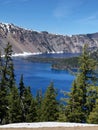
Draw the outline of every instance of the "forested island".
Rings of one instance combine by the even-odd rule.
[[[0,123],[1,125],[10,123],[29,122],[34,122],[55,121],[69,122],[86,123],[91,123],[98,124],[98,74],[96,73],[97,67],[97,61],[92,58],[88,51],[88,47],[85,43],[81,56],[79,56],[79,61],[75,64],[79,64],[78,69],[78,73],[75,80],[73,82],[72,87],[70,92],[64,92],[63,102],[57,100],[57,94],[58,94],[54,86],[53,82],[51,82],[49,86],[47,88],[46,92],[43,94],[41,90],[38,90],[35,97],[32,95],[30,86],[25,86],[23,79],[23,75],[20,76],[20,81],[19,85],[16,84],[14,70],[14,66],[12,58],[12,46],[8,43],[6,48],[4,49],[5,55],[2,59],[1,54],[0,56]],[[70,63],[75,61],[76,60],[71,61],[69,60]],[[68,65],[68,62],[66,62],[66,65]]]
[[[61,58],[47,57],[43,57],[39,56],[41,57],[35,56],[30,56],[26,58],[24,58],[31,62],[38,62],[51,63],[51,69],[60,70],[77,70],[79,67],[79,57],[81,55],[80,53],[79,56],[77,56],[73,56],[68,58],[64,57],[66,58]],[[91,52],[90,55],[92,59],[93,57],[93,59],[98,61],[98,50],[94,52]]]
[[[38,62],[51,63],[51,69],[61,70],[76,69],[79,67],[78,61],[79,59],[79,57],[64,58],[57,58],[47,57],[49,58],[45,57],[41,57],[31,56],[32,57],[27,57],[26,59],[31,62]]]

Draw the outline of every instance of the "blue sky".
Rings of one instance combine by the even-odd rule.
[[[0,0],[0,22],[11,23],[26,28],[39,31],[47,31],[51,33],[62,34],[66,35],[78,34],[82,34],[98,32],[98,0]]]

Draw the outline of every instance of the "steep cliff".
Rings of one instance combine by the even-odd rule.
[[[90,44],[89,45],[89,49],[92,50],[96,50],[94,49],[98,48],[98,33],[81,35],[76,35],[68,36],[52,34],[45,31],[41,32],[39,32],[22,28],[14,25],[12,24],[8,24],[0,23],[0,52],[1,50],[3,54],[3,48],[5,48],[6,44],[9,42],[13,47],[13,53],[19,53],[28,52],[35,53],[40,52],[44,53],[51,52],[63,52],[77,53],[81,52],[82,48],[82,46],[86,43]]]

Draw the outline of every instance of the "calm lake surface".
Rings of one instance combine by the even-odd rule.
[[[52,70],[51,68],[51,64],[47,63],[39,63],[35,62],[37,63],[30,62],[23,58],[18,57],[14,58],[14,60],[15,72],[17,84],[19,84],[19,82],[21,74],[25,75],[24,76],[24,82],[26,86],[30,86],[32,91],[33,95],[36,95],[36,91],[39,89],[41,89],[43,93],[44,93],[46,89],[49,85],[52,80],[54,83],[55,88],[57,88],[58,92],[58,97],[59,99],[62,95],[61,91],[70,91],[71,86],[72,88],[72,83],[75,78],[75,76],[71,75],[68,71]],[[69,57],[71,56],[67,54],[67,56],[63,54],[49,54],[48,57],[50,56],[53,57],[59,57],[66,56],[64,57]],[[46,55],[41,55],[44,56],[48,56]]]

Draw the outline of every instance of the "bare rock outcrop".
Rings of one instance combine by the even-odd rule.
[[[3,54],[3,48],[5,48],[6,44],[9,42],[13,47],[13,53],[19,53],[28,52],[35,53],[39,52],[43,53],[54,52],[62,52],[77,53],[81,53],[82,49],[82,46],[86,43],[90,44],[89,45],[89,49],[92,50],[96,50],[94,49],[98,48],[98,33],[88,34],[75,35],[69,36],[65,35],[58,35],[49,33],[45,31],[41,32],[39,32],[22,28],[14,25],[12,24],[8,24],[0,23],[0,50]]]

